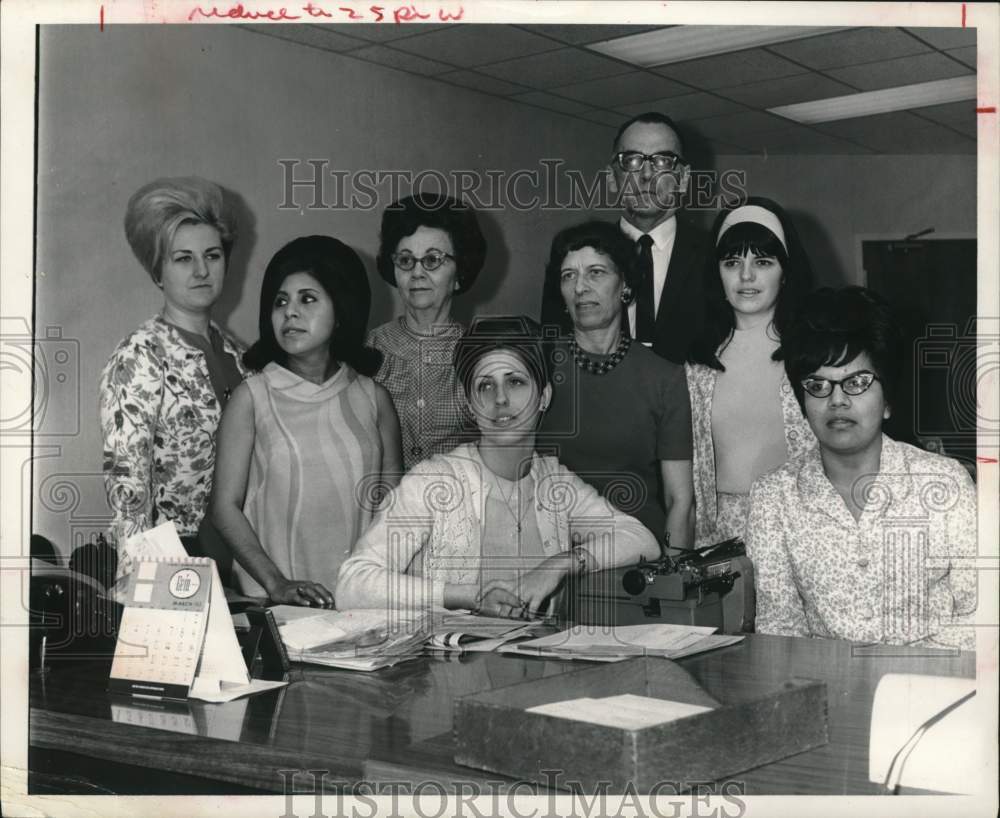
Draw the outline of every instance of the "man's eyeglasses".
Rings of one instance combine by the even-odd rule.
[[[801,381],[802,388],[810,395],[817,398],[825,398],[831,395],[835,386],[839,385],[845,394],[851,396],[861,395],[869,389],[875,381],[881,382],[880,378],[872,372],[867,370],[863,370],[854,373],[840,380],[835,380],[812,376],[806,378]]]
[[[646,154],[635,151],[623,151],[614,155],[614,160],[623,171],[634,172],[641,170],[646,162],[650,162],[655,172],[673,171],[677,166],[687,164],[683,158],[671,152],[659,152],[652,154]]]
[[[413,270],[418,261],[425,271],[430,272],[435,270],[442,266],[448,259],[454,260],[454,256],[450,254],[434,250],[436,251],[430,251],[420,258],[409,252],[395,253],[390,256],[395,266],[404,271],[408,272]]]

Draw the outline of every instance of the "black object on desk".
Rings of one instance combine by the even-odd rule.
[[[250,631],[239,636],[243,656],[252,678],[268,680],[283,680],[290,669],[289,657],[281,639],[276,622],[270,609],[259,607],[249,607],[244,612],[250,624]]]
[[[742,540],[735,538],[704,548],[683,551],[679,556],[672,556],[663,548],[659,559],[640,563],[630,568],[598,572],[577,580],[575,592],[570,594],[570,618],[580,624],[615,626],[657,622],[715,627],[726,633],[752,632],[755,612],[753,566],[746,554]]]

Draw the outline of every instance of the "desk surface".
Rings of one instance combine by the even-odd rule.
[[[278,770],[329,770],[328,782],[439,780],[448,790],[461,782],[497,781],[500,776],[457,766],[451,759],[452,703],[457,696],[575,670],[590,664],[485,654],[470,654],[460,657],[425,657],[371,674],[295,665],[287,688],[220,705],[195,702],[150,709],[112,698],[104,691],[110,662],[99,660],[54,663],[48,674],[33,674],[31,684],[30,744],[33,748],[55,750],[260,789],[282,791],[284,780]],[[750,690],[795,676],[823,680],[828,684],[829,745],[733,777],[744,784],[746,794],[866,794],[878,791],[867,779],[869,727],[873,694],[879,679],[889,672],[975,677],[974,654],[856,646],[845,642],[754,635],[740,644],[680,661],[706,689],[717,697],[734,688]]]

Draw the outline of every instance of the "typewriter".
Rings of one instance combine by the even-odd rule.
[[[569,594],[569,618],[577,623],[604,626],[662,623],[711,626],[723,633],[752,632],[755,609],[753,567],[741,539],[733,538],[707,547],[682,551],[679,555],[668,554],[669,540],[661,544],[661,555],[657,560],[641,562],[634,566],[599,572],[578,579]]]

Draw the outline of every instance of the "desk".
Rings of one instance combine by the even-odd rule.
[[[49,674],[32,676],[29,740],[35,759],[57,750],[61,759],[95,758],[198,779],[201,792],[240,792],[242,787],[282,793],[284,780],[279,770],[328,770],[327,782],[440,781],[447,790],[462,782],[503,781],[502,776],[457,766],[451,759],[452,702],[456,696],[579,669],[583,663],[471,653],[463,658],[426,656],[370,675],[296,664],[288,688],[221,705],[192,702],[170,712],[125,712],[103,691],[109,662],[101,660],[55,663]],[[737,776],[748,794],[871,794],[879,790],[867,780],[869,722],[874,691],[880,677],[888,672],[975,677],[974,653],[956,655],[915,649],[863,648],[839,641],[755,635],[736,645],[679,662],[713,694],[738,686],[748,691],[794,676],[824,680],[828,686],[830,744]],[[132,793],[178,792],[140,781],[133,782]],[[156,730],[135,722],[161,724]],[[91,791],[83,780],[80,791]]]

